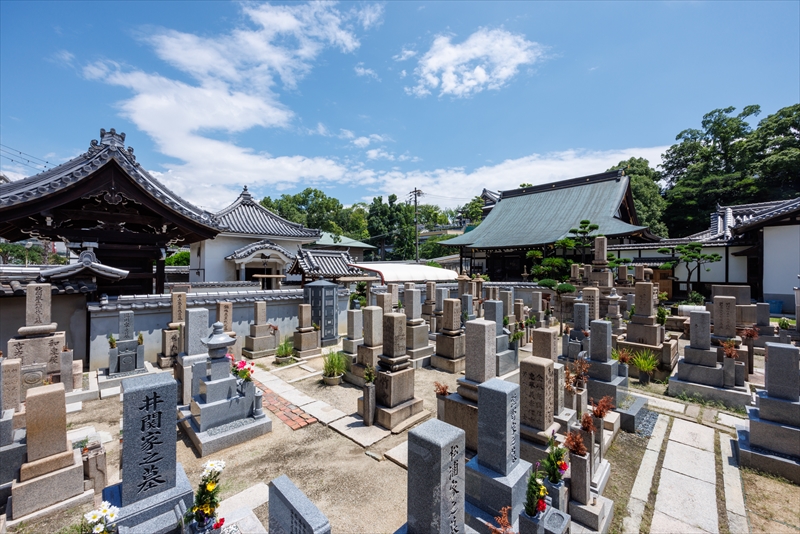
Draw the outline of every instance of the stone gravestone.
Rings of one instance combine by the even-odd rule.
[[[464,532],[465,486],[465,434],[463,430],[433,418],[408,432],[407,526],[405,526],[407,534],[451,534]]]
[[[736,297],[728,296],[716,296],[713,301],[714,325],[714,331],[713,338],[719,341],[736,338]]]
[[[399,313],[391,313],[383,316],[383,340],[382,353],[379,357],[377,374],[375,382],[376,408],[375,420],[380,425],[388,429],[395,428],[400,423],[422,411],[423,400],[414,396],[414,382],[415,370],[407,353],[406,334],[406,315]]]
[[[787,344],[766,342],[765,379],[766,390],[756,390],[756,406],[747,406],[749,421],[749,432],[746,428],[738,430],[739,457],[741,465],[755,468],[787,478],[796,484],[800,484],[800,372],[800,348]]]
[[[193,370],[193,378],[198,381],[198,393],[193,395],[190,407],[181,409],[181,425],[201,457],[255,438],[271,431],[272,425],[271,420],[265,417],[262,407],[262,391],[255,387],[255,382],[241,379],[231,374],[231,364],[226,355],[227,350],[234,342],[233,338],[224,333],[222,323],[218,322],[213,325],[212,335],[202,341],[207,348],[209,360],[207,367],[203,364],[196,364]]]
[[[557,362],[558,358],[557,337],[557,330],[546,328],[536,328],[531,331],[531,351],[533,356],[549,359]]]
[[[15,431],[13,421],[14,412],[19,407],[19,360],[14,360],[0,359],[0,500],[7,499],[9,491],[8,485],[14,479],[19,479],[19,471],[20,467],[26,459],[26,446],[23,428]],[[16,384],[8,384],[9,378],[5,371],[10,368],[10,364],[16,367]],[[14,389],[10,396],[13,400],[8,403],[4,403],[4,395],[10,386]]]
[[[279,330],[276,326],[268,324],[267,319],[267,307],[265,301],[256,301],[254,304],[254,324],[249,325],[250,335],[245,337],[244,349],[242,349],[242,355],[249,359],[253,359],[275,355],[280,339],[280,334]]]
[[[0,368],[2,366],[3,396],[0,400],[2,403],[2,409],[6,410],[10,409],[17,413],[21,408],[21,359],[5,358],[0,363]]]
[[[304,358],[321,354],[320,341],[320,333],[312,326],[312,306],[309,304],[300,304],[298,307],[298,326],[293,335],[293,346],[299,358]]]
[[[466,523],[479,532],[486,530],[487,525],[494,525],[493,517],[500,515],[502,507],[511,506],[508,518],[517,518],[523,509],[526,492],[527,481],[532,465],[520,458],[520,386],[494,377],[478,386],[480,401],[478,411],[478,454],[466,464]]]
[[[723,366],[717,362],[717,351],[711,349],[710,319],[710,313],[706,311],[691,311],[690,316],[690,344],[684,348],[684,358],[679,360],[677,378],[682,381],[717,387],[722,387],[724,383],[724,375]]]
[[[27,462],[20,466],[19,479],[14,481],[11,488],[11,505],[10,518],[16,520],[35,512],[72,498],[75,505],[92,501],[93,490],[84,493],[83,474],[83,465],[80,451],[72,448],[71,444],[67,438],[66,401],[63,384],[59,383],[28,390],[26,397],[27,451]]]
[[[124,373],[127,374],[135,372],[146,372],[144,361],[144,346],[138,344],[138,340],[135,339],[134,320],[134,311],[119,311],[119,327],[118,325],[119,338],[116,343],[116,348],[109,350],[109,365],[106,376],[111,377]]]
[[[589,305],[589,321],[597,320],[600,316],[600,292],[598,288],[592,287],[583,288],[583,302]]]
[[[166,368],[171,367],[175,363],[175,359],[179,354],[184,352],[184,337],[181,330],[185,324],[186,300],[186,293],[173,291],[170,296],[171,302],[171,321],[168,325],[168,328],[162,330],[162,351],[157,356],[157,360],[160,368]]]
[[[511,323],[515,322],[515,319],[513,310],[514,294],[513,290],[509,291],[500,291],[500,300],[503,304],[503,313],[509,317],[510,324]]]
[[[495,369],[498,376],[504,375],[514,370],[517,366],[517,351],[510,349],[508,330],[504,328],[503,322],[504,318],[505,304],[503,301],[492,300],[484,302],[484,318],[489,321],[494,321],[496,333],[495,338]]]
[[[192,397],[198,393],[197,386],[197,381],[193,380],[192,372],[195,364],[207,361],[208,356],[201,339],[207,336],[208,328],[208,310],[204,308],[187,309],[185,315],[184,340],[183,345],[187,352],[178,356],[175,371],[175,377],[179,383],[179,400],[181,404],[188,405],[191,401]]]
[[[574,319],[574,328],[580,331],[589,331],[590,314],[589,305],[582,302],[576,302],[573,307]]]
[[[332,526],[327,518],[308,498],[305,494],[296,487],[285,474],[269,482],[269,533],[274,534],[329,534]]]
[[[432,356],[431,362],[433,367],[453,373],[464,371],[466,347],[466,336],[460,327],[461,321],[461,301],[457,299],[444,299],[444,310],[441,316],[441,327],[440,332],[436,334],[436,354]]]
[[[351,356],[351,363],[354,363],[357,352],[357,346],[363,344],[363,313],[361,309],[354,309],[352,310],[347,310],[347,335],[343,342],[343,352]]]
[[[419,368],[429,366],[434,349],[429,343],[428,334],[428,329],[421,315],[421,292],[416,289],[405,289],[404,296],[405,305],[404,309],[406,318],[406,348],[412,364],[415,368]]]
[[[380,293],[376,295],[377,306],[381,308],[383,315],[390,313],[392,313],[393,309],[392,301],[392,297],[391,293],[387,292],[388,293]]]
[[[383,329],[382,320],[383,314],[382,309],[378,306],[369,306],[361,309],[363,324],[363,343],[357,346],[356,357],[356,363],[352,365],[350,373],[345,375],[349,381],[359,386],[363,386],[365,382],[364,377],[367,365],[375,369],[378,364],[378,359],[383,349]]]
[[[192,504],[193,496],[192,487],[181,464],[177,462],[176,453],[177,433],[175,415],[177,411],[177,383],[168,373],[158,373],[129,378],[122,380],[123,400],[123,422],[124,438],[121,455],[121,482],[103,489],[103,499],[120,508],[116,525],[135,531],[143,529],[154,532],[159,532],[177,524],[181,517]]]
[[[521,414],[521,428],[524,437],[545,444],[552,431],[556,429],[553,422],[554,402],[554,374],[553,370],[554,362],[543,358],[527,357],[520,364]]]
[[[477,317],[474,312],[473,296],[470,294],[464,294],[460,296],[462,313],[462,322],[464,312],[466,312],[466,321],[473,320]]]
[[[435,292],[434,318],[435,324],[435,329],[432,324],[431,332],[437,333],[442,329],[442,316],[444,309],[444,300],[450,297],[450,290],[446,288],[437,288]]]

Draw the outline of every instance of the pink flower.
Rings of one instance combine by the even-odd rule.
[[[240,360],[237,364],[237,368],[240,370],[245,368],[247,365],[247,364],[244,360]]]

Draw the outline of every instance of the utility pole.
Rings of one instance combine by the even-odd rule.
[[[415,189],[408,194],[414,196],[414,204],[415,210],[414,214],[415,216],[414,220],[415,236],[416,262],[419,263],[419,240],[418,217],[418,197],[423,194],[422,191],[415,187]]]

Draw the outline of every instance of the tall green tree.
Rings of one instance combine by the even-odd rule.
[[[443,246],[439,243],[457,237],[454,235],[439,235],[430,237],[420,244],[420,258],[429,259],[453,254],[455,249]]]
[[[415,257],[414,206],[405,203],[399,202],[397,196],[393,194],[387,198],[388,202],[384,203],[381,196],[373,198],[373,202],[369,205],[367,221],[371,244],[380,248],[384,246],[391,249],[387,254],[387,259],[410,259]]]
[[[476,196],[462,208],[462,215],[469,220],[472,224],[476,224],[480,223],[483,217],[483,211],[484,201],[480,196]]]
[[[623,170],[630,180],[634,206],[640,225],[649,227],[651,232],[662,237],[668,237],[668,229],[662,220],[663,214],[667,206],[667,201],[663,198],[659,183],[662,173],[651,167],[648,159],[632,157],[607,170]]]
[[[586,248],[591,246],[595,238],[601,234],[595,233],[599,228],[599,224],[593,223],[587,219],[581,220],[578,227],[570,229],[569,232],[572,236],[571,238],[575,243],[575,248],[580,248],[581,252],[581,262],[585,264],[585,256]]]

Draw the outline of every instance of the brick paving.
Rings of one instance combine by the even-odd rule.
[[[292,430],[296,430],[317,422],[317,419],[304,411],[299,407],[291,403],[273,391],[257,380],[253,380],[255,384],[263,393],[263,408],[268,410],[274,414],[282,421],[289,426]]]

